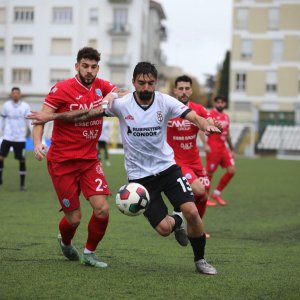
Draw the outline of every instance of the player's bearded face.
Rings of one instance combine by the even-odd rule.
[[[217,111],[221,113],[225,109],[225,105],[227,105],[222,101],[217,101],[215,104],[215,109],[216,107]]]
[[[140,91],[139,94],[140,99],[144,101],[146,101],[151,100],[153,96],[153,92],[151,91]]]
[[[185,104],[187,104],[189,101],[192,94],[192,87],[190,83],[188,82],[183,82],[179,81],[181,82],[177,82],[177,85],[174,90],[174,93],[177,99],[181,102]]]
[[[76,64],[76,69],[78,73],[78,76],[80,80],[83,85],[87,86],[91,85],[94,81],[96,77],[99,70],[99,66],[97,61],[93,60],[86,59],[82,59],[79,63]]]

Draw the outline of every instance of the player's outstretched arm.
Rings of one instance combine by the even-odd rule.
[[[59,113],[44,111],[31,111],[31,114],[27,115],[26,118],[29,119],[33,119],[32,124],[35,125],[39,125],[44,124],[47,122],[58,119],[63,120],[69,122],[74,122],[83,121],[92,118],[96,117],[103,116],[103,111],[102,107],[97,107],[97,108],[89,110],[76,110],[67,112]]]
[[[212,125],[210,125],[208,121],[204,118],[198,115],[197,115],[195,111],[191,111],[184,117],[188,120],[193,123],[202,131],[207,135],[214,133],[221,133],[221,132],[216,126]]]

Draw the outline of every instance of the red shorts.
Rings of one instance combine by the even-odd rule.
[[[201,168],[195,168],[188,166],[186,166],[182,165],[181,168],[183,175],[188,181],[190,184],[196,180],[197,179],[201,180],[200,181],[204,186],[206,190],[210,188],[210,181],[208,177],[207,176],[206,171],[203,167]]]
[[[213,151],[209,153],[206,153],[206,168],[207,172],[212,173],[214,173],[219,165],[223,168],[234,166],[234,159],[230,151],[226,148],[225,148],[222,150],[217,152]]]
[[[50,175],[61,206],[61,210],[68,212],[72,211],[80,207],[80,203],[79,196],[81,191],[87,200],[94,195],[110,195],[110,191],[107,184],[104,174],[99,161],[95,159],[96,160],[70,160],[58,163],[51,161],[47,161],[48,171]]]

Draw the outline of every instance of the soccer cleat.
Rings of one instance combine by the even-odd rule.
[[[79,254],[76,248],[72,244],[70,245],[65,246],[61,244],[61,239],[62,239],[60,234],[58,234],[58,238],[57,239],[63,254],[65,257],[72,261],[78,261],[79,259]]]
[[[213,193],[211,196],[213,198],[221,205],[223,206],[227,204],[221,197],[220,195],[217,195]]]
[[[205,259],[201,259],[195,262],[196,270],[198,272],[204,274],[211,275],[215,275],[217,274],[217,270],[211,265],[207,263]]]
[[[20,186],[20,191],[26,191],[28,189],[24,186]]]
[[[205,232],[206,239],[209,239],[211,237],[209,233]]]
[[[178,243],[182,246],[187,246],[189,243],[189,239],[188,239],[186,231],[185,226],[184,220],[182,220],[182,224],[174,229],[174,231],[175,237]]]
[[[108,266],[109,265],[104,262],[100,261],[95,254],[96,253],[92,253],[94,252],[87,254],[83,253],[81,257],[81,263],[86,265],[89,266],[100,268],[107,268]]]
[[[217,203],[216,203],[209,198],[208,197],[206,205],[209,206],[217,206]]]

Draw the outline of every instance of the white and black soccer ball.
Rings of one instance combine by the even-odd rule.
[[[121,187],[116,195],[116,204],[119,210],[126,215],[131,216],[137,216],[145,212],[150,202],[150,197],[148,192],[146,188],[140,184],[132,182],[125,185]]]

